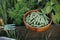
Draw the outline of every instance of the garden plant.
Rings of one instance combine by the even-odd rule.
[[[8,35],[12,38],[16,38],[16,37],[13,37],[13,36],[15,36],[15,33],[13,33],[11,34],[11,32],[15,32],[15,29],[14,30],[8,30],[11,29],[11,27],[13,28],[16,28],[14,27],[15,25],[20,25],[20,26],[22,25],[22,26],[25,26],[23,25],[23,18],[26,12],[30,11],[30,10],[41,10],[41,12],[31,12],[31,14],[30,14],[26,17],[26,21],[29,25],[34,26],[35,28],[40,28],[49,24],[50,22],[51,21],[50,18],[47,15],[50,14],[51,17],[52,19],[52,24],[60,24],[60,0],[0,0],[0,18],[3,19],[3,21],[4,22],[3,25],[2,25],[3,27],[2,28],[3,28],[3,30],[5,30],[7,34]],[[14,26],[12,26],[8,24],[15,24]],[[14,34],[12,37],[11,35]],[[37,17],[35,17],[36,15]],[[41,19],[40,21],[39,19]],[[8,26],[10,26],[9,28]],[[19,40],[18,38],[17,40]],[[9,34],[8,34],[9,31]],[[33,16],[33,15],[35,15]],[[44,20],[42,21],[42,20]],[[6,28],[8,28],[6,29]],[[38,20],[37,19],[38,19]],[[10,34],[10,35],[9,34]]]

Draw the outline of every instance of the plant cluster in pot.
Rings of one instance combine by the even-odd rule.
[[[38,32],[42,32],[48,30],[50,28],[52,21],[51,15],[50,17],[48,14],[48,16],[42,13],[41,11],[37,10],[33,10],[26,12],[24,15],[23,20],[26,27],[28,29],[32,31]]]

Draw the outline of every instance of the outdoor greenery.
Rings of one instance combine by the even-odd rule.
[[[60,23],[60,0],[0,0],[0,18],[2,18],[4,22],[4,24],[7,24],[7,25],[3,25],[2,29],[3,28],[2,30],[4,30],[7,34],[7,36],[13,38],[17,39],[17,40],[21,40],[20,38],[22,38],[22,40],[26,40],[26,38],[28,35],[26,35],[24,36],[24,39],[23,39],[23,36],[22,37],[19,37],[20,36],[20,34],[16,32],[16,27],[15,27],[15,24],[20,25],[23,23],[23,17],[26,12],[30,10],[41,10],[42,11],[42,13],[39,12],[37,12],[37,15],[36,12],[32,12],[32,14],[30,14],[31,16],[29,17],[29,15],[27,16],[27,18],[26,18],[26,22],[28,22],[30,25],[32,25],[32,26],[36,26],[36,24],[39,24],[39,25],[37,25],[38,28],[39,26],[44,26],[48,24],[50,19],[46,16],[47,14],[51,14],[51,16],[54,24],[59,24]],[[36,20],[35,22],[34,20],[31,19],[37,19],[40,18],[41,20]],[[49,38],[50,34],[48,35],[48,37],[46,37],[46,40],[47,40],[47,38]],[[36,18],[32,18],[36,16],[38,16]],[[11,24],[8,24],[8,22],[10,23],[11,22]],[[35,16],[32,16],[35,15]],[[31,20],[32,20],[32,23]],[[20,32],[21,30],[19,31]],[[43,16],[45,16],[43,17]],[[44,19],[44,18],[46,18]],[[44,20],[42,21],[42,20]],[[42,22],[40,23],[40,22]],[[42,24],[42,23],[44,23]],[[46,14],[46,15],[45,14]],[[41,16],[42,16],[42,17]],[[41,17],[41,18],[40,17]],[[37,22],[37,23],[36,23]],[[41,25],[40,25],[41,24]],[[9,26],[9,27],[8,26]],[[1,31],[1,30],[0,30]],[[48,39],[49,40],[49,39]]]
[[[49,24],[50,19],[44,14],[40,12],[31,12],[31,14],[29,14],[26,18],[26,22],[30,25],[36,27],[42,27],[48,24]]]
[[[56,24],[58,24],[60,21],[60,17],[59,19],[60,13],[60,7],[59,0],[51,0],[47,2],[45,6],[42,10],[42,12],[46,14],[50,13],[52,17],[53,22]]]
[[[19,2],[15,4],[14,7],[15,8],[9,9],[8,8],[9,18],[10,16],[13,20],[14,18],[13,23],[18,24],[22,24],[20,23],[24,20],[22,19],[25,12],[29,10],[29,9],[25,4],[24,6],[25,3],[24,2],[20,3]]]
[[[26,12],[30,10],[35,10],[35,9],[43,11],[41,12],[45,14],[46,14],[50,13],[52,17],[53,23],[57,24],[58,23],[60,22],[60,17],[59,19],[60,13],[60,1],[58,0],[0,0],[0,18],[2,18],[3,19],[5,24],[8,24],[8,21],[11,20],[12,22],[13,23],[21,25],[21,24],[23,21],[23,16],[25,13]]]
[[[5,23],[7,23],[7,12],[6,1],[4,0],[5,1],[1,0],[0,1],[0,18],[3,18]]]

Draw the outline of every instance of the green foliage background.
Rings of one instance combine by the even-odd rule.
[[[40,10],[45,14],[51,13],[50,14],[52,15],[52,19],[55,24],[59,23],[60,21],[60,17],[59,19],[60,13],[60,1],[58,0],[0,0],[0,17],[3,18],[3,19],[6,25],[9,20],[8,19],[8,18],[12,18],[10,19],[14,21],[11,23],[19,24],[20,25],[23,21],[23,17],[24,13],[30,10],[34,10],[35,9]]]

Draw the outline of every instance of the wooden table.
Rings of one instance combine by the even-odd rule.
[[[19,29],[18,31],[20,31],[20,37],[24,39],[25,38],[26,40],[46,40],[44,39],[45,38],[44,35],[46,36],[46,35],[48,36],[48,33],[50,37],[49,40],[60,40],[60,24],[56,25],[52,25],[50,29],[44,32],[38,33],[37,32],[32,32],[28,30],[26,31],[26,29],[25,26],[20,26],[17,29]],[[51,33],[50,33],[51,32]],[[26,36],[27,35],[27,36]],[[25,37],[26,37],[26,38]]]
[[[41,33],[35,32],[31,32],[30,30],[26,30],[25,26],[18,26],[16,30],[18,32],[16,32],[18,35],[20,39],[21,40],[45,40],[46,36],[47,36],[51,37],[47,40],[60,40],[60,24],[56,25],[52,25],[50,29],[44,32],[39,32]],[[5,33],[1,33],[3,34],[0,33],[0,36],[4,35],[2,36],[4,36]],[[49,35],[48,36],[48,34],[49,34]]]

